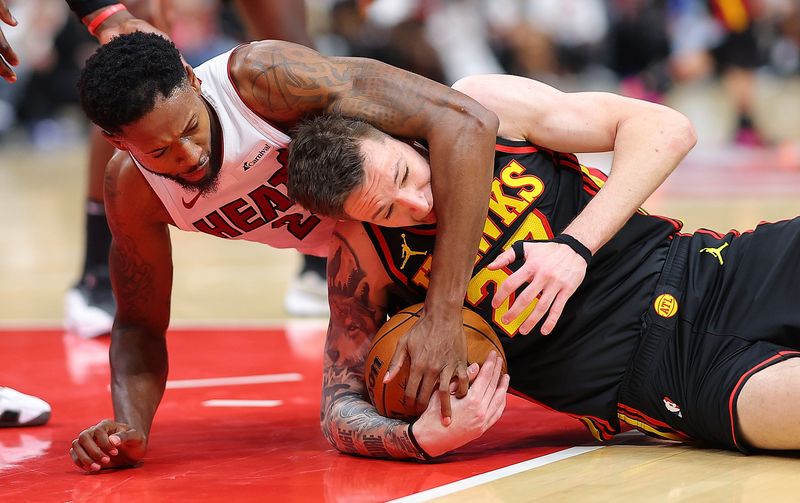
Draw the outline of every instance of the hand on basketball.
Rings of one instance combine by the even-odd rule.
[[[587,262],[567,245],[549,242],[525,242],[524,247],[525,260],[523,265],[506,279],[498,288],[492,300],[492,305],[495,310],[505,303],[510,295],[524,284],[529,284],[516,298],[508,311],[503,314],[501,320],[506,324],[513,322],[535,301],[535,306],[519,328],[519,333],[526,334],[530,332],[549,310],[549,313],[541,328],[541,335],[547,335],[553,330],[568,300],[581,284],[586,274]],[[516,260],[515,251],[509,248],[500,255],[487,267],[491,270],[497,270],[507,266]]]
[[[18,57],[8,42],[3,32],[2,28],[0,28],[0,76],[8,82],[12,82],[16,81],[16,75],[12,67],[18,65],[19,61]],[[6,4],[6,0],[0,0],[0,21],[10,26],[17,26],[17,21],[10,12]]]
[[[470,377],[474,379],[465,397],[453,399],[452,420],[450,426],[444,427],[439,420],[439,393],[434,393],[427,409],[414,424],[414,436],[419,444],[430,456],[435,457],[462,446],[479,437],[492,426],[501,417],[505,407],[509,380],[508,374],[502,375],[502,361],[493,350],[479,371],[476,362],[469,369]]]
[[[426,310],[412,328],[400,338],[383,382],[388,382],[396,377],[406,358],[410,358],[410,371],[405,391],[406,400],[410,403],[416,403],[416,410],[422,411],[428,408],[430,398],[438,382],[438,401],[441,412],[441,422],[445,427],[451,422],[451,380],[454,380],[456,397],[462,397],[466,395],[469,384],[466,368],[467,356],[466,338],[463,331],[461,309],[459,308],[454,317],[440,312],[435,316]]]
[[[70,453],[74,463],[81,469],[91,472],[95,472],[105,468],[129,467],[134,465],[143,458],[146,448],[146,439],[142,432],[138,431],[126,424],[105,419],[96,425],[86,429],[72,442]]]

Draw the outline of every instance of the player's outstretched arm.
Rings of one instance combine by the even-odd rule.
[[[499,135],[507,138],[525,140],[556,151],[576,153],[614,151],[614,157],[608,180],[595,197],[562,233],[572,237],[586,248],[588,258],[614,236],[635,212],[677,166],[696,141],[694,129],[686,117],[667,107],[608,93],[564,93],[542,83],[516,76],[492,75],[466,78],[453,85],[496,113],[500,120]],[[522,284],[529,284],[504,316],[504,322],[515,320],[534,299],[539,298],[535,308],[520,328],[520,333],[527,333],[543,318],[541,333],[547,334],[552,331],[567,301],[583,280],[588,262],[567,244],[529,242],[524,245],[525,264],[499,287],[493,299],[493,306],[497,307]],[[514,260],[515,250],[509,250],[500,256],[489,268],[503,268]]]
[[[371,341],[386,316],[386,291],[390,284],[370,243],[357,223],[348,223],[337,227],[328,263],[329,298],[331,303],[331,315],[325,349],[321,423],[323,433],[332,445],[342,452],[372,457],[426,459],[446,453],[480,436],[502,415],[509,377],[500,378],[501,365],[495,357],[490,358],[479,373],[476,365],[470,368],[470,378],[475,380],[464,399],[454,399],[452,423],[449,427],[442,427],[440,419],[440,404],[438,396],[434,396],[423,415],[411,426],[406,422],[381,416],[367,398],[364,376],[364,368]]]
[[[83,431],[73,443],[71,454],[77,466],[89,471],[136,464],[144,455],[153,419],[166,384],[168,366],[165,333],[168,325],[172,276],[171,253],[166,211],[126,153],[118,152],[108,165],[104,190],[109,224],[113,237],[110,259],[111,280],[117,302],[117,310],[111,336],[110,360],[111,364],[111,388],[115,419],[103,421]]]
[[[497,118],[471,98],[422,77],[373,60],[358,58],[326,58],[311,50],[297,45],[272,41],[251,44],[236,51],[232,65],[232,75],[247,104],[268,120],[290,126],[303,117],[324,112],[336,112],[361,119],[394,136],[426,140],[430,149],[433,195],[436,202],[438,226],[431,282],[422,318],[404,338],[392,364],[396,370],[407,356],[412,361],[407,393],[410,400],[425,406],[438,380],[443,414],[448,418],[450,400],[449,387],[452,376],[459,380],[458,397],[466,394],[466,346],[462,329],[460,311],[487,211]]]

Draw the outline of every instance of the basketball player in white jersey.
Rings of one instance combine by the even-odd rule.
[[[113,238],[110,266],[118,306],[111,341],[112,393],[115,417],[87,429],[73,442],[71,454],[77,465],[90,471],[136,463],[144,454],[152,421],[165,386],[168,368],[165,335],[169,320],[172,267],[168,225],[231,239],[246,239],[308,252],[325,253],[333,224],[298,207],[285,195],[287,131],[302,118],[333,111],[367,120],[390,134],[427,140],[431,151],[440,230],[440,263],[432,280],[416,348],[412,340],[395,363],[410,358],[416,380],[408,384],[423,405],[437,386],[443,398],[442,423],[449,424],[449,387],[451,378],[459,380],[458,396],[466,394],[467,380],[460,308],[488,203],[472,195],[488,192],[497,118],[471,99],[446,87],[376,61],[354,58],[325,58],[307,47],[270,40],[244,45],[193,70],[184,66],[173,44],[155,34],[135,33],[114,38],[89,59],[79,84],[83,109],[120,151],[107,167],[105,186],[106,209]]]

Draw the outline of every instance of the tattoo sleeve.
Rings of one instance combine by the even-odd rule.
[[[334,235],[334,250],[328,263],[329,295],[332,309],[325,349],[325,364],[321,410],[321,423],[323,434],[333,446],[342,452],[380,458],[411,458],[424,459],[423,455],[415,448],[408,435],[408,423],[402,421],[381,416],[367,398],[364,380],[364,366],[371,341],[385,316],[386,310],[375,301],[375,293],[380,288],[361,266],[352,248],[340,233]]]

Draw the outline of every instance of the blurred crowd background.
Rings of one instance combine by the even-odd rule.
[[[786,91],[781,98],[781,82],[795,82],[800,76],[800,0],[375,0],[307,0],[309,30],[318,50],[329,55],[373,57],[450,85],[463,76],[480,73],[510,73],[539,79],[563,90],[609,90],[682,108],[671,101],[677,90],[701,86],[726,100],[717,134],[700,140],[757,147],[777,146],[797,140],[797,128],[772,126],[774,111],[794,112],[799,98]],[[3,28],[21,58],[18,84],[0,83],[0,142],[27,143],[38,149],[55,149],[84,138],[87,128],[76,105],[76,80],[84,60],[97,46],[62,0],[10,0],[10,8],[19,21],[19,28]],[[190,63],[197,64],[235,45],[242,35],[241,23],[230,4],[215,0],[174,0],[173,38]],[[770,113],[759,113],[758,102],[764,89],[772,89]],[[795,117],[783,117],[784,123],[797,124]],[[133,11],[137,2],[128,1]]]

